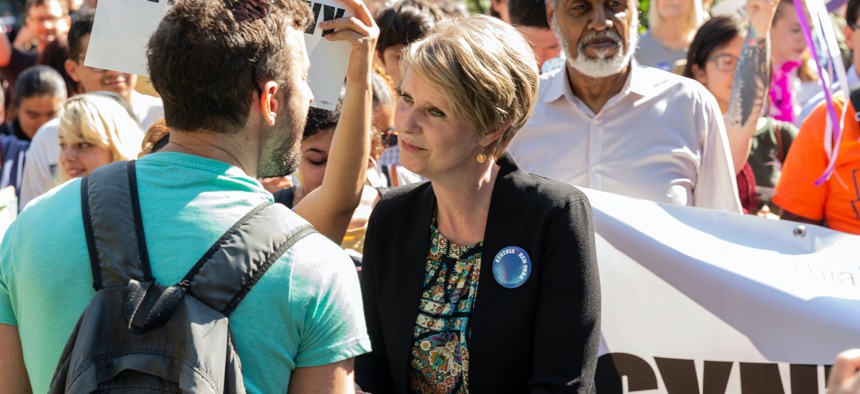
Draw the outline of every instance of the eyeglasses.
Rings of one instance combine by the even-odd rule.
[[[79,59],[78,57],[78,62],[86,67],[92,72],[98,74],[104,73],[108,71],[109,70],[88,66],[84,65],[85,57],[80,57]]]
[[[848,27],[850,27],[852,31],[855,30],[857,30],[860,25],[859,25],[856,23],[847,23]]]
[[[28,15],[27,19],[30,20],[34,21],[40,24],[52,23],[53,24],[57,23],[59,20],[63,18],[64,17],[59,17],[52,15],[47,15],[49,16],[29,17]]]
[[[721,71],[734,71],[736,66],[738,62],[738,57],[728,54],[721,54],[713,56],[708,59],[709,62],[714,62],[716,68]]]

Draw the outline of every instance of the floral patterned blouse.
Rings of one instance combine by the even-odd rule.
[[[430,242],[425,271],[423,289],[413,336],[408,377],[410,391],[420,393],[468,393],[469,354],[467,344],[469,332],[469,319],[478,288],[482,243],[470,246],[462,246],[451,243],[438,231],[435,216],[431,228]]]

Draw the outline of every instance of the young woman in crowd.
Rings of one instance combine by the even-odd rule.
[[[16,81],[14,97],[14,107],[17,115],[14,121],[3,125],[0,132],[4,134],[12,135],[23,141],[30,141],[42,125],[57,116],[66,98],[66,86],[60,74],[50,67],[43,65],[36,65],[28,68],[21,73]]]
[[[63,108],[63,113],[60,118],[59,141],[61,149],[59,177],[61,181],[85,176],[98,167],[114,162],[136,158],[140,152],[143,134],[133,113],[122,98],[114,94],[106,92],[98,92],[79,95],[68,100]]]
[[[299,205],[305,196],[317,189],[323,184],[330,159],[334,159],[330,154],[332,143],[341,114],[340,110],[331,111],[315,108],[310,108],[302,139],[302,157],[297,171],[301,181],[300,185],[280,190],[274,193],[274,200],[291,208]],[[371,186],[365,185],[362,192],[358,206],[356,207],[340,244],[352,257],[360,261],[364,243],[367,224],[370,214],[380,197],[379,191]]]
[[[356,381],[363,390],[382,393],[431,392],[591,392],[596,364],[600,313],[599,288],[590,205],[584,194],[574,187],[523,172],[506,152],[507,145],[534,110],[539,75],[531,46],[508,24],[485,15],[443,22],[403,52],[401,94],[395,111],[402,165],[431,181],[391,190],[378,203],[370,219],[366,237],[362,283],[365,312],[373,352],[356,360]]]
[[[676,61],[683,59],[697,29],[707,17],[700,0],[652,0],[649,6],[648,14],[649,28],[639,40],[639,46],[635,53],[636,59],[642,65],[660,68],[667,71],[671,71]]]
[[[807,43],[802,31],[793,0],[779,0],[779,2],[770,32],[772,39],[772,81],[769,94],[770,101],[769,115],[775,119],[792,123],[797,125],[800,112],[807,102],[821,91],[818,75],[808,50]]]
[[[742,49],[745,35],[739,20],[729,16],[719,16],[713,18],[701,26],[690,47],[684,75],[699,81],[713,94],[724,114],[728,112],[739,59]],[[750,142],[750,150],[747,161],[747,168],[738,175],[738,185],[741,192],[741,200],[747,213],[755,213],[769,203],[780,174],[780,170],[797,131],[793,124],[764,116],[758,119],[755,131]],[[755,193],[752,197],[748,193]]]

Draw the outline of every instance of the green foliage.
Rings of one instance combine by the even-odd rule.
[[[643,34],[648,28],[648,10],[651,0],[639,0],[639,20],[640,24],[639,29],[639,35]]]
[[[467,0],[466,3],[468,9],[471,14],[490,14],[490,0]]]

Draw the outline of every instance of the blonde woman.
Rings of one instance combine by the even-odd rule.
[[[530,116],[537,101],[538,70],[530,44],[511,26],[486,15],[443,22],[404,51],[401,62],[402,82],[395,112],[401,164],[431,182],[396,188],[385,194],[372,213],[366,234],[361,282],[366,319],[373,351],[356,359],[356,381],[363,390],[375,393],[407,393],[592,392],[599,335],[599,288],[590,205],[583,193],[574,187],[526,173],[506,154],[507,145]]]
[[[693,39],[699,26],[707,19],[707,15],[700,0],[652,0],[649,6],[648,13],[649,29],[639,39],[638,48],[635,55],[638,62],[642,65],[659,68],[668,71],[672,70],[676,61],[686,58],[687,50]]]
[[[59,179],[63,181],[88,175],[94,169],[112,162],[133,159],[138,156],[143,138],[143,133],[133,115],[123,103],[122,97],[106,92],[98,92],[79,95],[68,100],[65,104],[60,118],[59,139],[61,149]]]

